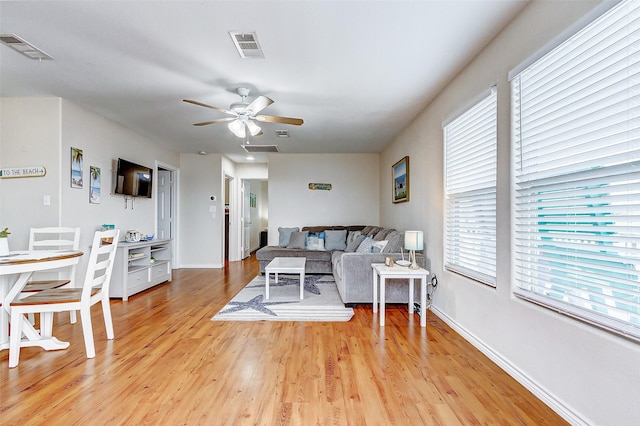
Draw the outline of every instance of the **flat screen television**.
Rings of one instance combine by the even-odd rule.
[[[137,197],[141,197],[152,198],[153,169],[119,158],[117,163],[115,179],[115,194],[119,194]]]

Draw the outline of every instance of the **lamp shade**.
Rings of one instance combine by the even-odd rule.
[[[404,248],[408,250],[422,250],[424,246],[423,233],[422,231],[405,231],[404,238]]]
[[[228,124],[228,127],[231,132],[238,137],[245,137],[245,127],[243,123],[242,123],[238,120],[234,120]]]

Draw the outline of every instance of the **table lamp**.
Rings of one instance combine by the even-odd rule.
[[[405,231],[404,238],[404,248],[409,250],[409,260],[411,263],[409,267],[411,269],[418,269],[419,267],[416,262],[415,251],[418,250],[423,250],[424,243],[423,238],[423,231]]]

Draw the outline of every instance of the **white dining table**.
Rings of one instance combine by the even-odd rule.
[[[11,252],[7,255],[0,256],[0,300],[2,304],[0,311],[0,350],[9,349],[9,321],[12,301],[19,297],[22,291],[34,272],[55,269],[70,266],[79,262],[84,252],[71,250],[35,250],[31,251],[19,251]],[[40,334],[24,316],[23,334],[27,338],[21,340],[21,347],[39,346],[46,350],[56,350],[68,348],[70,343],[61,341],[54,337],[42,338]]]

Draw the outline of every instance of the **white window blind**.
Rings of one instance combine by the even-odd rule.
[[[512,81],[515,184],[515,266],[516,294],[534,302],[630,337],[640,340],[640,1],[627,1],[619,4],[516,76]]]
[[[497,131],[497,97],[494,89],[490,95],[444,126],[445,160],[445,268],[493,286],[496,284],[496,171]]]

